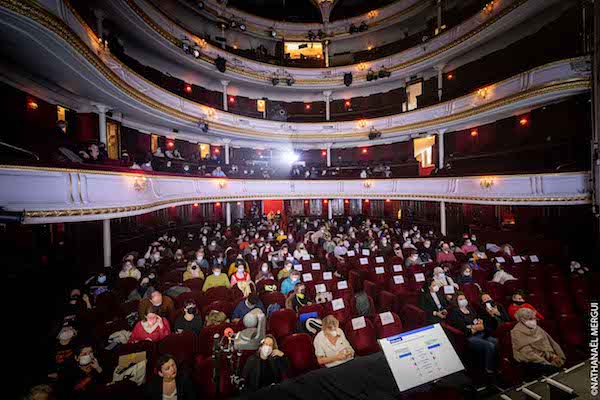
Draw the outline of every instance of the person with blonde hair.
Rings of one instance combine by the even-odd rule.
[[[128,260],[126,260],[123,264],[121,270],[118,275],[121,279],[130,277],[134,278],[139,281],[141,277],[141,272],[134,266],[132,261]]]
[[[524,363],[526,368],[537,374],[549,375],[558,371],[565,363],[566,357],[559,344],[543,329],[537,323],[536,312],[528,308],[521,308],[515,312],[515,317],[518,322],[511,331],[511,335],[513,354],[514,359],[519,362]]]
[[[354,358],[355,352],[346,338],[344,333],[339,327],[339,321],[332,315],[327,315],[322,321],[322,330],[315,336],[314,343],[315,354],[319,365],[323,365],[329,368],[340,365]]]
[[[186,271],[184,272],[183,277],[183,281],[186,281],[192,279],[204,279],[204,274],[201,269],[197,264],[196,261],[191,261],[193,262],[188,262]]]

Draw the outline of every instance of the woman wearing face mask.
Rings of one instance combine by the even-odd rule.
[[[460,269],[458,278],[457,279],[458,284],[469,283],[473,283],[475,282],[472,275],[472,270],[468,264],[463,264]]]
[[[497,339],[486,334],[483,319],[479,318],[475,310],[468,306],[468,301],[462,292],[456,292],[456,307],[452,308],[449,314],[448,319],[451,325],[463,332],[469,345],[473,352],[475,362],[481,360],[483,363],[483,367],[486,373],[491,374],[496,370],[497,364]]]
[[[231,287],[229,279],[226,274],[223,274],[219,265],[214,265],[212,268],[212,274],[207,276],[203,286],[203,291],[205,292],[209,289],[213,287],[222,286],[227,288]]]
[[[289,361],[282,351],[279,350],[275,339],[272,335],[268,335],[262,340],[261,345],[255,354],[250,357],[246,363],[242,372],[242,376],[245,380],[246,384],[246,391],[253,392],[263,387],[279,383],[283,380],[285,374],[289,367]]]
[[[249,273],[245,271],[245,267],[243,263],[238,261],[237,270],[233,275],[232,274],[230,280],[230,284],[232,287],[238,283],[236,282],[243,281],[251,281],[251,277]]]
[[[414,265],[422,265],[423,263],[420,259],[416,250],[412,250],[408,258],[406,259],[405,264],[406,267],[410,267]]]
[[[255,279],[255,283],[257,283],[261,281],[261,280],[265,280],[274,279],[273,275],[270,270],[268,263],[264,262],[259,269]]]
[[[535,314],[537,320],[544,320],[544,317],[530,304],[525,302],[524,297],[525,293],[521,290],[514,291],[512,298],[512,302],[508,308],[508,312],[511,319],[515,320],[515,314],[519,309],[524,308],[531,309]]]
[[[518,280],[514,276],[509,273],[505,271],[501,263],[497,262],[495,264],[496,271],[492,279],[493,282],[499,283],[503,285],[506,282],[510,280]]]
[[[304,306],[312,304],[311,300],[308,296],[305,285],[301,282],[298,282],[295,286],[293,292],[287,297],[286,302],[286,308],[294,310],[297,313],[300,308]]]
[[[119,273],[119,278],[128,278],[130,277],[135,279],[138,280],[141,278],[141,272],[135,267],[133,265],[131,261],[126,261],[123,265],[121,270]]]
[[[354,358],[354,350],[346,338],[344,333],[339,327],[339,322],[332,314],[323,319],[322,324],[322,330],[316,336],[313,343],[318,364],[329,368],[337,366],[346,362]]]
[[[486,328],[486,333],[491,334],[496,331],[497,327],[503,323],[510,322],[510,317],[502,304],[495,302],[490,295],[486,293],[482,293],[480,298],[481,302],[481,309],[480,314]]]
[[[190,331],[198,335],[199,335],[203,325],[202,319],[199,315],[197,305],[193,299],[188,299],[184,304],[183,308],[184,314],[178,317],[174,324],[174,332],[179,333],[186,331]]]
[[[467,238],[461,248],[462,252],[465,254],[473,253],[478,251],[478,249],[476,245],[475,246],[471,240],[472,239]]]
[[[68,364],[69,361],[73,358],[74,352],[77,346],[76,335],[77,337],[77,332],[72,326],[65,326],[59,332],[55,346],[55,350],[50,360],[48,371],[48,378],[55,379],[62,374],[64,369]]]
[[[418,305],[426,314],[426,320],[428,324],[433,324],[443,322],[446,318],[448,313],[447,309],[448,307],[448,303],[442,291],[440,294],[440,288],[433,278],[428,278],[424,284],[418,299]]]
[[[183,281],[186,281],[192,279],[204,279],[204,274],[198,265],[196,261],[193,261],[188,263],[187,268],[183,275]]]
[[[184,264],[186,261],[184,257],[183,250],[181,249],[177,249],[174,255],[174,263],[184,265],[186,264]]]
[[[230,264],[227,275],[231,276],[237,272],[238,272],[239,263],[240,264],[242,264],[246,273],[250,272],[248,265],[244,259],[242,253],[238,254],[235,261]]]
[[[192,381],[188,376],[178,373],[177,365],[173,356],[167,353],[160,356],[157,361],[156,366],[157,376],[146,385],[144,392],[144,399],[151,400],[190,400],[197,399],[197,395],[195,387]]]
[[[287,260],[284,263],[284,268],[283,268],[278,272],[277,279],[278,281],[282,281],[283,279],[287,279],[290,275],[293,269],[293,261]]]
[[[105,378],[103,374],[103,370],[95,356],[92,345],[84,344],[77,347],[74,353],[74,357],[59,377],[58,388],[59,386],[59,394],[58,398],[73,399],[88,399],[94,392],[94,387],[99,384],[105,383]]]
[[[442,267],[437,267],[433,269],[434,278],[435,282],[441,287],[452,285],[455,289],[459,289],[459,285],[454,282],[452,278],[446,275],[446,273]]]
[[[304,243],[299,243],[301,244],[298,244],[295,251],[294,250],[293,257],[297,260],[302,261],[304,255],[309,255],[309,254],[305,247]]]
[[[170,326],[168,320],[165,318],[160,316],[160,310],[156,306],[152,306],[147,308],[142,320],[137,322],[133,330],[128,343],[134,343],[139,341],[146,340],[157,342],[168,336],[171,332]]]
[[[511,337],[513,352],[513,356],[516,361],[520,362],[536,376],[540,374],[549,375],[559,371],[559,368],[563,366],[566,360],[566,356],[557,342],[553,340],[549,334],[537,324],[536,316],[533,310],[526,308],[521,308],[516,312],[515,316],[518,322],[511,331]]]
[[[295,270],[292,270],[289,277],[284,280],[281,284],[281,293],[282,293],[287,296],[288,294],[294,290],[295,286],[299,281],[300,283],[300,272]]]
[[[207,259],[206,259],[204,251],[200,250],[196,251],[195,263],[200,269],[204,271],[208,271],[210,269],[210,265]]]

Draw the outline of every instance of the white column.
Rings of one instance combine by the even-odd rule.
[[[333,218],[333,210],[331,200],[332,199],[328,200],[328,205],[327,203],[328,209],[328,220],[332,220]]]
[[[102,221],[103,225],[103,267],[110,267],[112,263],[111,262],[111,232],[110,219],[106,219]]]
[[[446,218],[446,206],[445,201],[441,201],[440,204],[440,230],[442,235],[447,235]]]
[[[440,169],[444,168],[444,155],[445,157],[444,150],[444,133],[448,130],[446,129],[439,129],[437,133],[438,133],[438,169]]]
[[[327,154],[327,167],[331,167],[331,148],[333,144],[334,143],[328,143],[326,144]]]
[[[435,66],[434,65],[434,70],[438,71],[437,72],[438,84],[438,100],[440,101],[442,100],[443,88],[443,70],[445,66],[445,64],[440,64]]]
[[[225,156],[225,165],[229,165],[230,163],[230,148],[229,146],[231,142],[231,139],[223,139]]]
[[[324,91],[323,94],[325,96],[326,108],[326,121],[329,121],[330,119],[330,103],[332,92],[333,91]]]
[[[222,80],[220,81],[223,86],[223,107],[224,111],[228,111],[228,99],[227,88],[230,82],[229,80]]]
[[[225,214],[226,220],[226,226],[231,226],[231,204],[230,202],[226,202],[226,216]]]
[[[99,118],[99,141],[102,143],[107,144],[107,140],[106,117],[106,112],[110,110],[108,106],[100,104],[94,104],[94,105],[98,112]]]

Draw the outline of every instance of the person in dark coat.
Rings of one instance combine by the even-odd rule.
[[[448,303],[445,296],[439,292],[440,287],[437,284],[433,278],[428,278],[424,284],[418,300],[418,305],[426,314],[426,323],[431,324],[440,323],[446,319],[447,313]]]
[[[190,378],[184,375],[178,374],[177,367],[174,357],[170,354],[164,354],[157,360],[157,375],[153,380],[146,384],[144,392],[144,399],[151,400],[163,400],[167,399],[186,400],[196,400],[197,396],[194,386]]]
[[[495,302],[490,295],[486,293],[482,293],[480,298],[482,308],[480,312],[481,317],[483,320],[487,335],[492,335],[496,331],[497,327],[503,323],[512,321],[508,313],[502,304]]]
[[[271,335],[267,335],[263,340],[261,345],[255,354],[250,357],[244,366],[242,374],[246,384],[245,388],[247,392],[254,392],[264,387],[279,383],[282,381],[289,367],[289,361],[282,351],[278,349],[276,339]]]

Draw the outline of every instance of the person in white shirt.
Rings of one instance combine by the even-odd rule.
[[[297,260],[302,261],[303,257],[306,255],[310,256],[308,252],[305,247],[304,243],[301,243],[297,245],[296,249],[293,254],[293,257]]]
[[[407,238],[405,242],[403,243],[402,248],[405,249],[409,248],[412,249],[417,250],[417,249],[413,243],[412,245],[412,242],[410,238]]]
[[[434,276],[434,280],[437,285],[441,287],[452,285],[455,289],[459,289],[459,285],[453,281],[453,279],[445,274],[444,269],[441,267],[435,267],[433,271]]]
[[[494,274],[492,281],[493,282],[499,283],[503,285],[506,282],[510,280],[518,280],[514,276],[509,273],[505,272],[503,268],[501,263],[497,262],[495,264],[496,268],[496,272]]]
[[[332,314],[323,319],[322,324],[322,330],[315,336],[314,343],[315,354],[319,365],[324,365],[329,368],[340,365],[354,358],[355,353],[354,350],[346,338],[344,333],[339,327],[339,322]]]
[[[360,174],[360,178],[366,179],[367,178],[367,174],[366,170],[362,170]]]

